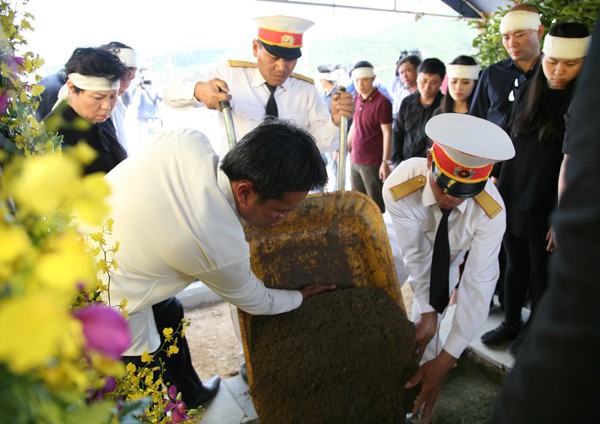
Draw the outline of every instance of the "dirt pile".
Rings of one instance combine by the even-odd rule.
[[[404,389],[404,385],[417,368],[413,326],[402,309],[379,287],[362,287],[338,290],[306,299],[300,308],[292,312],[275,316],[252,317],[252,332],[251,357],[253,381],[251,392],[261,423],[395,423],[402,422],[414,403],[416,391]]]

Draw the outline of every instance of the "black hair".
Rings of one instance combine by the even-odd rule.
[[[510,133],[513,137],[537,131],[539,140],[562,140],[565,130],[564,116],[572,98],[576,79],[572,80],[568,86],[559,93],[551,93],[541,63],[531,80],[526,82],[531,85],[524,98],[520,101],[523,106],[520,113],[510,125]],[[557,23],[549,31],[549,35],[565,38],[583,38],[589,36],[589,29],[582,23]],[[561,98],[549,101],[548,97],[553,94]]]
[[[441,80],[443,80],[446,74],[446,69],[444,63],[440,60],[436,58],[428,58],[423,61],[419,65],[417,69],[417,73],[435,74],[439,75]]]
[[[455,101],[450,94],[449,89],[442,99],[440,107],[440,113],[446,113],[453,112],[454,108]],[[477,65],[476,61],[473,57],[465,55],[459,55],[449,63],[452,65]],[[475,92],[475,86],[473,90],[467,99],[467,109],[469,109]]]
[[[109,51],[100,48],[84,47],[78,47],[73,52],[71,56],[65,65],[65,71],[67,76],[72,73],[78,73],[87,76],[103,77],[112,82],[123,79],[129,73],[129,69],[122,63],[118,57]],[[82,91],[79,87],[75,87],[76,92]]]
[[[372,64],[369,62],[365,60],[360,60],[362,61],[359,61],[355,64],[354,65],[350,71],[351,74],[352,72],[352,71],[358,68],[368,67],[370,68],[374,68]]]
[[[402,57],[398,60],[396,66],[396,70],[398,70],[399,66],[407,62],[413,65],[415,69],[416,70],[422,62],[421,58],[419,56],[415,55],[410,55]]]
[[[220,166],[221,170],[228,176],[231,181],[249,180],[259,195],[259,201],[263,202],[270,199],[280,200],[286,192],[305,191],[323,188],[327,182],[328,178],[325,164],[313,137],[308,132],[289,121],[273,118],[267,118],[258,126],[244,136],[236,146],[225,155]]]

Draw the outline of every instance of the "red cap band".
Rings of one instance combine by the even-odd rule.
[[[300,33],[284,32],[260,27],[258,31],[258,36],[259,40],[267,44],[280,46],[286,48],[302,48],[302,34]]]
[[[433,150],[433,159],[440,171],[450,178],[456,181],[469,184],[478,183],[487,179],[489,176],[493,167],[493,164],[489,164],[482,167],[467,167],[452,160],[446,153],[441,146],[434,142],[432,150]]]

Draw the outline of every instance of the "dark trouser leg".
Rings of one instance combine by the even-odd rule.
[[[382,213],[385,211],[385,206],[383,200],[382,191],[383,183],[379,178],[379,168],[372,166],[353,164],[351,164],[351,182],[353,190],[362,192],[372,198],[379,207]]]
[[[178,391],[182,393],[182,400],[188,405],[194,402],[199,396],[203,390],[203,385],[192,364],[191,356],[186,338],[184,337],[178,341],[179,352],[169,357],[165,353],[161,352],[158,356],[164,361],[166,371],[164,375],[165,381],[177,387]],[[153,306],[153,311],[156,323],[161,339],[161,346],[165,341],[162,330],[169,327],[175,332],[179,327],[184,316],[183,308],[177,297],[172,297]]]
[[[496,284],[495,293],[498,297],[498,300],[502,309],[504,309],[504,286],[506,266],[506,253],[503,246],[501,246],[498,257],[500,270],[500,274]]]
[[[503,244],[506,253],[507,263],[504,282],[505,302],[504,301],[505,323],[514,324],[520,323],[521,319],[521,312],[530,284],[530,276],[531,268],[530,264],[529,245],[528,241],[514,236],[507,232],[504,237]]]
[[[367,195],[366,189],[360,172],[360,165],[352,163],[350,165],[350,178],[351,188],[353,191],[357,191]]]
[[[530,292],[531,296],[531,313],[530,318],[532,318],[541,299],[547,288],[548,274],[548,266],[549,254],[546,250],[547,241],[541,239],[540,242],[529,242],[529,253],[531,260],[531,288]]]
[[[192,365],[190,353],[186,338],[179,338],[178,346],[179,352],[169,357],[162,351],[154,352],[154,358],[151,364],[143,364],[140,356],[127,356],[122,358],[125,363],[133,363],[139,368],[145,366],[150,367],[155,366],[159,366],[161,359],[164,364],[165,370],[163,376],[164,382],[177,386],[177,391],[182,393],[182,399],[188,406],[194,404],[203,390],[203,385]],[[168,327],[172,328],[175,334],[184,316],[182,305],[177,298],[172,297],[153,306],[153,311],[155,320],[160,337],[162,346],[165,341],[163,334],[163,329]],[[155,375],[155,379],[159,376]]]

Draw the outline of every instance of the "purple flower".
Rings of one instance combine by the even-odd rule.
[[[127,324],[122,314],[111,308],[101,304],[93,304],[80,310],[74,312],[74,316],[82,322],[83,326],[83,330],[86,340],[86,349],[97,351],[113,359],[118,360],[122,354],[129,346],[131,342],[131,338]]]
[[[115,391],[117,387],[117,383],[114,377],[110,376],[104,377],[105,384],[103,388],[94,392],[91,392],[90,396],[91,400],[99,400],[103,399],[106,393],[111,393]]]
[[[6,113],[5,112],[10,101],[9,96],[5,93],[1,93],[0,96],[0,114]]]
[[[165,413],[171,412],[171,417],[172,421],[176,423],[180,423],[185,421],[189,419],[186,412],[186,407],[185,403],[181,400],[177,398],[177,389],[175,385],[171,385],[168,390],[169,401],[165,409]]]

